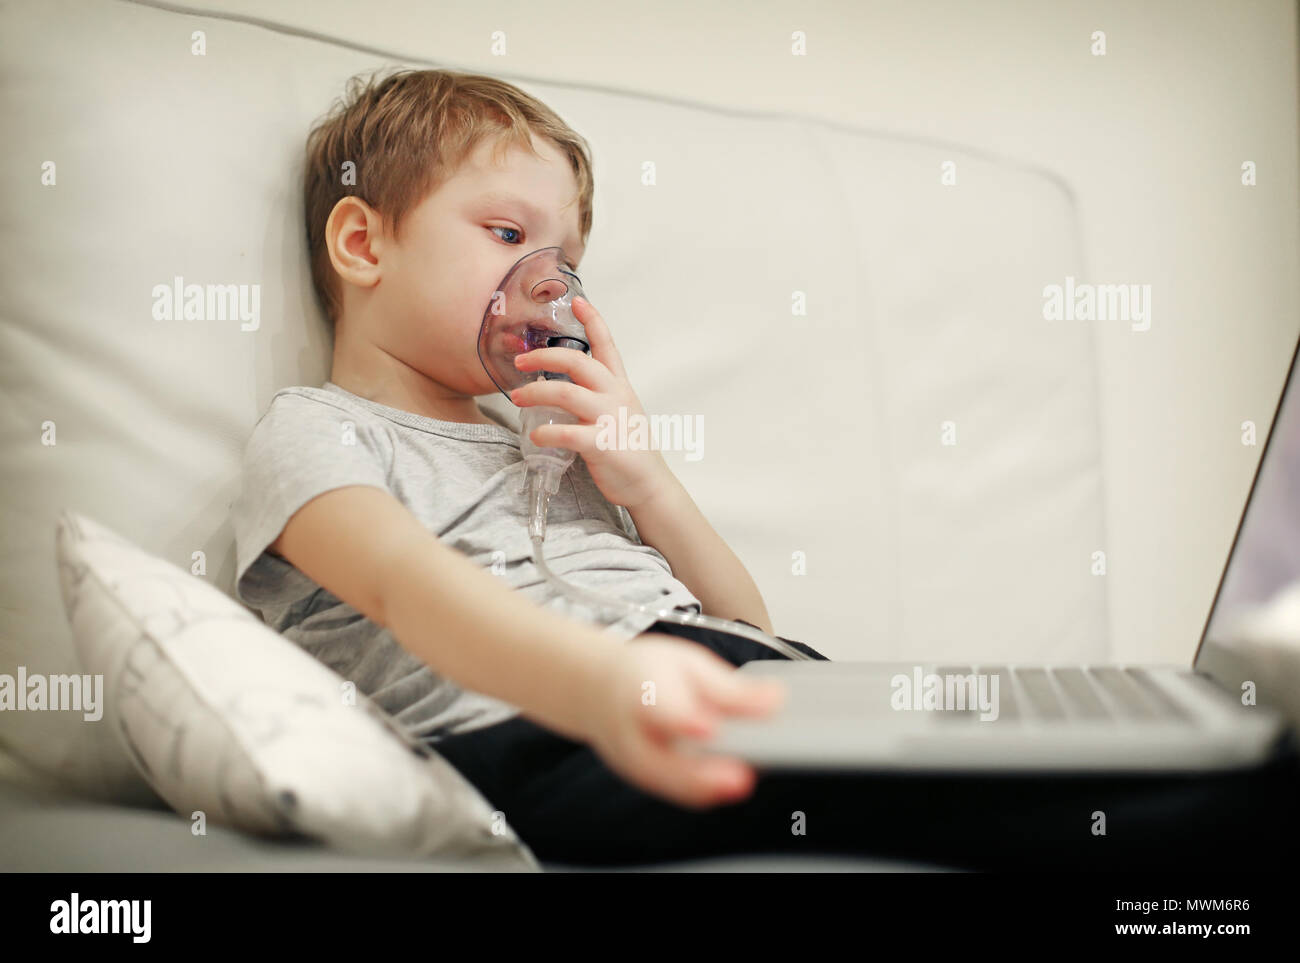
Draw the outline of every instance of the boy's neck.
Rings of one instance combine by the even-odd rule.
[[[478,406],[474,398],[460,394],[434,381],[390,354],[372,345],[344,345],[336,338],[329,381],[350,392],[386,406],[442,421],[477,424],[495,424]]]

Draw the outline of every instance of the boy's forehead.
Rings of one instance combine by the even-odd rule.
[[[505,147],[500,163],[493,160],[493,141],[486,139],[476,147],[449,181],[458,195],[478,205],[515,210],[540,224],[556,219],[562,220],[565,234],[565,250],[580,259],[582,248],[578,227],[579,211],[576,180],[562,155],[544,139],[534,138],[534,142],[545,155],[549,146],[552,157],[538,158],[514,144]]]

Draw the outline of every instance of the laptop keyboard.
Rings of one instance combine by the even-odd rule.
[[[1166,722],[1176,720],[1190,721],[1190,715],[1159,688],[1146,670],[1139,667],[1123,668],[1116,666],[1011,669],[1006,666],[942,666],[935,669],[938,676],[980,674],[998,677],[998,719],[1008,721],[1022,719],[1040,721],[1084,720],[1098,722],[1126,720],[1133,721]],[[967,718],[980,715],[978,709],[937,713],[940,718]]]

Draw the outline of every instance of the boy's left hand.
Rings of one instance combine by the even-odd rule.
[[[549,371],[567,374],[573,382],[538,379],[511,392],[510,397],[518,406],[551,405],[569,412],[583,423],[575,425],[546,424],[535,428],[529,438],[540,447],[560,447],[578,452],[583,458],[595,483],[610,503],[634,510],[675,479],[658,450],[629,450],[617,448],[618,408],[626,408],[629,427],[646,414],[629,382],[605,321],[592,305],[584,299],[576,296],[571,304],[575,315],[586,331],[592,354],[563,347],[540,348],[516,356],[515,365],[521,372]],[[612,430],[615,444],[606,450],[599,447],[596,440],[602,429],[598,421],[603,415],[612,419]]]

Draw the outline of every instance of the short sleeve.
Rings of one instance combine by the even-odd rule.
[[[365,414],[324,399],[318,399],[289,390],[277,394],[249,437],[243,454],[240,493],[232,506],[231,518],[236,540],[235,588],[238,599],[259,610],[305,582],[314,585],[284,560],[265,552],[297,510],[317,495],[354,484],[393,491],[389,481],[394,449],[384,426]]]

